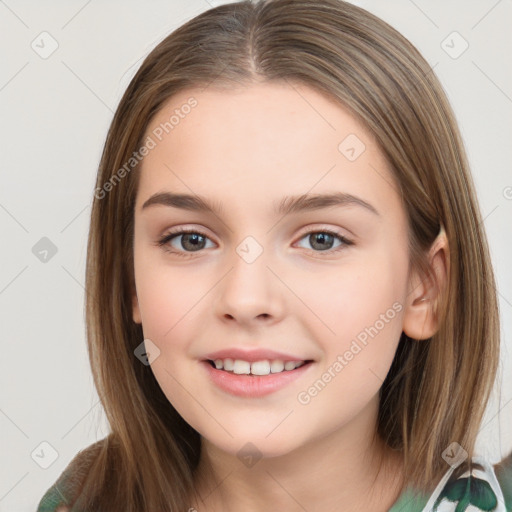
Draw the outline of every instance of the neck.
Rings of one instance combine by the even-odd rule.
[[[403,480],[401,456],[387,447],[378,437],[374,436],[378,403],[375,399],[355,418],[341,428],[322,437],[301,445],[291,452],[270,458],[262,458],[249,468],[240,462],[236,454],[226,453],[202,438],[201,455],[196,474],[196,490],[199,498],[190,500],[198,511],[227,512],[242,510],[249,512],[261,512],[269,510],[286,510],[291,512],[309,510],[338,511],[341,507],[346,512],[365,511],[369,510],[387,512],[396,501],[402,489]]]

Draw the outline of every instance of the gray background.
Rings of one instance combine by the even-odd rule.
[[[18,0],[0,1],[0,39],[3,64],[0,69],[0,138],[2,146],[0,201],[1,254],[0,277],[1,358],[0,425],[1,433],[0,512],[34,511],[39,500],[77,452],[108,434],[107,426],[93,386],[87,357],[83,311],[85,259],[89,216],[97,167],[108,126],[122,93],[146,54],[172,30],[209,7],[225,3],[202,0],[116,1],[69,1],[33,2]],[[510,0],[453,1],[401,0],[388,1],[362,0],[354,2],[386,20],[416,45],[441,79],[454,108],[468,150],[498,282],[504,344],[499,379],[480,432],[478,449],[495,463],[512,449],[512,382],[511,359],[512,275],[509,264],[511,257],[512,182],[511,163],[512,73],[510,64],[512,5]],[[47,247],[46,236],[58,251],[42,262],[34,248]],[[39,56],[50,51],[54,40],[59,46],[52,55]]]

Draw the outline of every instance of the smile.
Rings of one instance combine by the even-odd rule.
[[[283,361],[258,361],[251,363],[241,360],[232,360],[228,358],[224,360],[203,360],[201,364],[210,380],[218,388],[232,395],[248,398],[261,397],[276,392],[302,376],[310,370],[314,364],[312,360],[288,362],[288,370]],[[258,371],[266,373],[257,374]]]

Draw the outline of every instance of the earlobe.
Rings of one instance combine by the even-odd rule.
[[[439,329],[436,307],[446,289],[449,273],[449,250],[447,237],[442,226],[440,231],[429,252],[429,260],[432,273],[421,280],[415,272],[410,282],[410,291],[407,296],[403,322],[403,332],[412,339],[422,340],[431,338]]]

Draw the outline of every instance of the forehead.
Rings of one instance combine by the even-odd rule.
[[[165,188],[215,197],[225,197],[227,189],[236,189],[237,195],[243,190],[251,201],[257,197],[261,200],[286,194],[318,193],[333,189],[361,193],[371,198],[374,187],[397,189],[387,163],[372,134],[343,106],[315,90],[303,85],[284,83],[265,83],[229,90],[212,88],[184,90],[169,99],[150,122],[144,137],[151,138],[155,146],[143,159],[140,169],[139,202],[149,195]]]
[[[164,103],[150,123],[146,132],[177,146],[186,141],[192,131],[204,143],[213,142],[219,147],[245,143],[250,146],[253,136],[255,142],[264,142],[276,153],[280,150],[292,149],[295,153],[299,151],[299,145],[291,148],[285,143],[305,139],[314,142],[321,138],[325,139],[326,144],[334,142],[334,150],[338,150],[336,142],[349,132],[370,143],[374,144],[371,133],[342,105],[308,86],[284,82],[269,82],[230,89],[217,89],[210,87],[203,89],[187,89],[176,94]],[[279,139],[275,140],[276,131],[281,133]],[[253,143],[253,153],[257,153],[258,149]],[[229,133],[229,138],[221,137]]]

